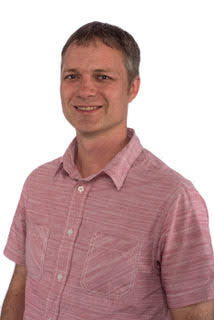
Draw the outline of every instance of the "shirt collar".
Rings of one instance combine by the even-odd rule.
[[[84,181],[89,181],[99,174],[104,173],[108,175],[112,180],[116,186],[117,190],[120,190],[127,176],[129,170],[139,155],[143,151],[143,147],[141,144],[139,139],[135,133],[134,129],[128,128],[127,134],[130,139],[127,145],[107,164],[106,167],[96,174],[86,178],[82,178],[76,166],[75,161],[75,156],[77,149],[77,141],[75,137],[66,150],[64,154],[61,158],[58,166],[57,171],[62,168],[69,174],[72,179]]]

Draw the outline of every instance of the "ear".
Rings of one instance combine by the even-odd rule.
[[[128,101],[130,102],[137,96],[140,86],[140,77],[138,76],[136,76],[132,82],[129,90],[129,97]]]

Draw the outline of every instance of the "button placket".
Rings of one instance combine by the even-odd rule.
[[[76,238],[76,233],[80,226],[80,221],[82,217],[82,206],[79,205],[80,202],[85,201],[87,194],[87,189],[85,185],[79,181],[79,183],[75,186],[73,192],[74,192],[70,207],[69,208],[69,212],[66,223],[67,227],[58,253],[57,264],[56,273],[56,277],[52,287],[54,291],[59,293],[59,299],[61,294],[61,289],[65,284],[67,272],[64,268],[64,265],[71,264],[73,253],[73,249]],[[60,300],[56,301],[55,299],[55,307],[54,302],[50,303],[46,308],[46,316],[47,314],[46,320],[50,315],[57,310]],[[69,246],[69,250],[67,254],[63,248],[63,243],[66,248]],[[61,261],[64,259],[66,263],[62,265]],[[50,295],[51,297],[51,292]]]

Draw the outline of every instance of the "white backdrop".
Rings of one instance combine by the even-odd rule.
[[[64,118],[61,108],[59,89],[60,51],[70,34],[82,25],[95,20],[115,24],[125,29],[135,37],[141,49],[141,90],[135,101],[130,104],[128,125],[135,129],[143,145],[171,167],[193,182],[195,186],[206,201],[209,212],[211,236],[214,245],[214,172],[213,168],[214,160],[213,142],[214,132],[213,120],[214,100],[214,2],[210,0],[156,0],[126,1],[122,0],[106,1],[39,0],[35,1],[23,0],[2,0],[0,6],[0,89],[0,117],[1,159],[0,244],[0,306],[6,293],[15,264],[3,256],[3,251],[24,181],[29,173],[39,165],[62,155],[76,133]]]

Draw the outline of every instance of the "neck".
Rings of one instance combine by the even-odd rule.
[[[87,177],[97,173],[103,169],[114,157],[117,153],[123,149],[125,145],[129,142],[129,138],[127,136],[127,128],[124,128],[124,130],[117,132],[117,130],[110,134],[106,133],[102,135],[97,136],[83,135],[77,133],[77,142],[78,150],[77,155],[75,161],[78,169],[82,177]]]

